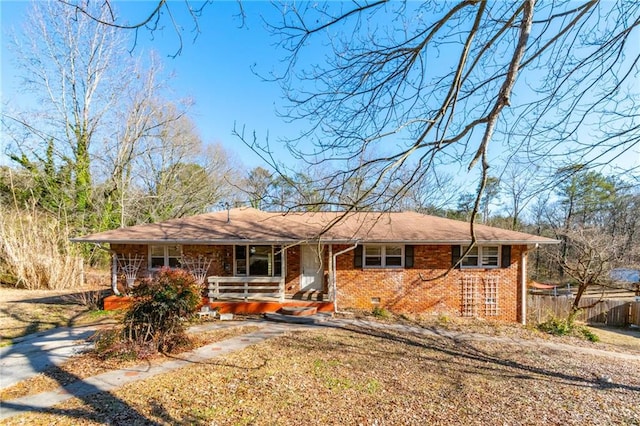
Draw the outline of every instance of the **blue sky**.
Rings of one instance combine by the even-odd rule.
[[[276,54],[272,39],[267,32],[260,18],[262,14],[273,13],[273,6],[267,2],[243,2],[247,18],[243,26],[238,16],[239,8],[235,1],[226,1],[210,5],[205,11],[207,24],[200,27],[201,32],[194,41],[193,21],[185,15],[186,10],[181,3],[172,9],[180,15],[177,19],[185,28],[181,54],[172,59],[180,45],[175,32],[172,28],[166,28],[152,34],[145,30],[138,32],[138,42],[134,55],[141,50],[155,50],[163,60],[165,69],[175,74],[170,86],[175,97],[191,97],[196,102],[189,115],[195,122],[205,143],[220,142],[248,168],[262,164],[261,159],[232,134],[234,123],[240,128],[244,125],[249,136],[254,130],[262,142],[268,133],[271,142],[294,131],[294,126],[284,123],[282,118],[277,117],[275,110],[282,93],[276,84],[262,81],[251,72],[252,65],[267,72],[273,64]],[[0,0],[2,39],[2,103],[11,102],[22,95],[16,75],[18,71],[12,67],[12,53],[7,48],[7,32],[12,26],[19,27],[30,2]],[[116,2],[123,16],[129,17],[133,21],[150,7],[151,2]],[[282,148],[278,153],[285,160],[287,154]]]
[[[244,126],[249,137],[255,130],[259,142],[264,142],[267,132],[279,159],[293,167],[296,163],[277,142],[281,138],[295,136],[302,123],[288,123],[276,115],[276,108],[282,105],[282,93],[277,84],[262,81],[250,71],[252,66],[265,73],[277,65],[283,53],[274,47],[275,40],[264,27],[262,17],[274,18],[278,12],[269,1],[242,1],[247,18],[243,25],[238,15],[240,7],[236,1],[221,1],[207,7],[201,20],[200,33],[194,41],[194,21],[188,16],[182,0],[170,3],[177,22],[184,26],[182,50],[180,55],[172,58],[180,46],[174,28],[167,27],[152,34],[143,29],[138,34],[138,42],[134,54],[152,49],[158,52],[167,71],[173,71],[175,78],[169,83],[176,97],[191,97],[196,102],[189,114],[199,129],[203,142],[219,142],[246,167],[251,168],[262,164],[261,159],[231,133],[235,122],[238,128]],[[12,26],[19,26],[30,2],[0,0],[2,39],[2,73],[1,78],[2,104],[24,99],[15,76],[17,72],[12,66],[12,54],[7,49],[6,32]],[[147,13],[155,3],[147,1],[115,1],[121,15],[133,21]],[[627,168],[640,165],[640,152],[636,149],[620,159]],[[492,148],[496,155],[500,153],[500,140],[494,140]],[[455,169],[453,173],[465,180],[466,173]],[[0,153],[0,165],[7,161]],[[307,55],[320,54],[314,50]]]

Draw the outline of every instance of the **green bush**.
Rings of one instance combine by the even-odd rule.
[[[372,311],[373,316],[380,319],[388,319],[392,316],[391,315],[386,309],[378,306],[375,306]]]
[[[599,337],[591,331],[588,327],[575,324],[575,317],[578,312],[573,312],[566,318],[560,318],[553,316],[543,323],[538,324],[538,329],[545,332],[559,336],[568,335],[584,338],[592,342],[599,342]]]
[[[600,338],[587,327],[583,326],[584,327],[580,327],[580,331],[583,337],[592,342],[599,342]]]
[[[567,335],[571,333],[573,326],[572,321],[569,321],[569,319],[564,319],[553,316],[546,321],[538,325],[539,329],[550,334],[562,336],[563,335]]]
[[[132,290],[134,301],[124,317],[124,333],[127,340],[143,343],[153,342],[156,348],[161,351],[171,351],[176,346],[183,346],[185,342],[185,322],[194,316],[201,301],[201,289],[195,278],[186,271],[163,268],[154,278],[143,281]]]

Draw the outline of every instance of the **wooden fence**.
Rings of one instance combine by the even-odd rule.
[[[635,325],[640,326],[640,302],[630,302],[622,300],[617,300],[593,298],[582,298],[579,305],[583,308],[576,318],[579,321],[583,321],[589,324],[600,323],[615,326],[624,326]],[[537,323],[545,321],[549,316],[554,315],[558,317],[565,317],[569,314],[574,299],[570,296],[528,295],[527,306],[529,320]]]

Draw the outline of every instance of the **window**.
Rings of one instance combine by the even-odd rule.
[[[181,246],[177,245],[149,245],[149,261],[150,269],[159,269],[162,267],[167,267],[176,268],[180,266]]]
[[[474,246],[471,250],[468,255],[463,258],[461,264],[462,268],[494,268],[499,266],[500,256],[500,246]],[[463,254],[468,247],[461,246],[461,254]]]
[[[281,276],[282,259],[279,246],[275,246],[245,245],[235,246],[235,275],[250,276]]]
[[[366,245],[363,250],[364,260],[364,267],[368,267],[372,268],[379,267],[387,267],[391,268],[404,267],[404,246],[400,245]]]

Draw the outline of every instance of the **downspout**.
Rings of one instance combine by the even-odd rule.
[[[357,240],[352,247],[347,248],[332,255],[332,280],[331,278],[332,284],[334,311],[335,313],[339,313],[338,309],[337,296],[337,288],[336,267],[336,263],[337,256],[353,250],[358,246]]]

